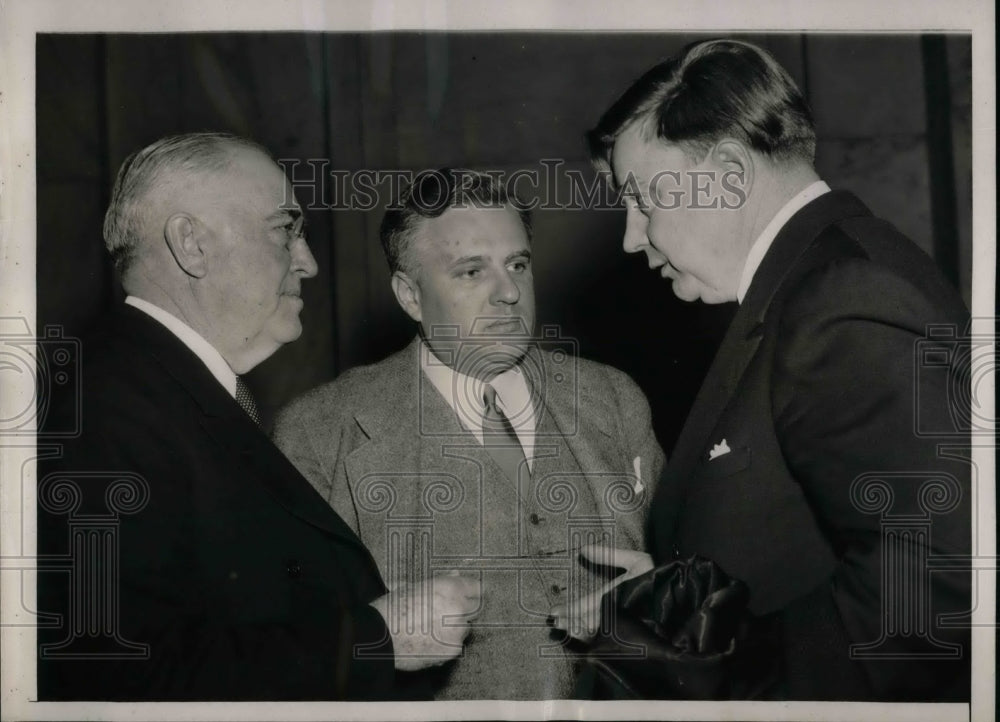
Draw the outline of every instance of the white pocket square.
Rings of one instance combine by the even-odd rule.
[[[709,460],[713,460],[731,452],[731,448],[729,447],[726,439],[723,439],[719,444],[715,444],[709,453]]]
[[[634,493],[638,494],[642,492],[644,489],[641,478],[641,458],[638,456],[633,459],[633,468],[635,476],[635,484],[633,488]]]

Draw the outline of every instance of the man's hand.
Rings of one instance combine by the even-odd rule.
[[[437,574],[425,581],[396,588],[371,603],[384,619],[391,635],[394,651],[396,670],[413,671],[443,664],[461,653],[463,641],[469,632],[469,622],[477,616],[480,606],[480,581],[461,577],[456,571],[446,574]]]
[[[600,622],[601,601],[604,595],[620,584],[643,574],[654,568],[651,556],[643,552],[599,545],[588,545],[580,548],[580,555],[596,565],[622,568],[626,571],[590,594],[570,601],[568,605],[558,605],[550,610],[553,626],[566,632],[569,636],[585,642],[590,640],[596,635]]]

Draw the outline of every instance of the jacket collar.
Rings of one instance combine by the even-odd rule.
[[[402,433],[415,429],[422,435],[462,435],[466,433],[450,407],[422,372],[419,364],[420,340],[417,336],[408,346],[384,360],[380,376],[385,382],[381,396],[396,400],[391,406],[393,413],[385,413],[386,405],[376,404],[355,414],[355,421],[369,439],[377,440],[387,437],[397,438]],[[589,389],[581,386],[575,357],[567,353],[555,357],[532,345],[521,365],[528,380],[536,410],[536,429],[540,428],[542,413],[546,410],[551,414],[561,434],[567,437],[578,436],[581,423],[594,426],[606,437],[614,433],[609,426],[612,413],[589,414],[587,419],[580,419],[580,408],[601,408],[606,402],[590,393]]]
[[[202,414],[200,425],[204,432],[234,457],[234,463],[240,463],[249,483],[257,479],[278,503],[295,516],[361,547],[356,536],[280,452],[192,351],[170,331],[146,314],[130,306],[124,306],[113,319],[110,331],[138,347],[138,353],[147,353],[191,398]]]
[[[851,217],[870,216],[870,211],[857,197],[847,191],[832,191],[817,198],[795,213],[779,231],[771,247],[765,255],[751,283],[734,321],[743,319],[742,329],[744,338],[763,320],[777,290],[802,255],[811,245],[822,231],[834,223]]]
[[[730,400],[761,341],[766,315],[778,290],[806,251],[827,227],[846,218],[871,215],[869,210],[853,194],[843,191],[831,191],[814,200],[794,214],[779,232],[759,267],[745,297],[727,331],[690,411],[689,416],[675,446],[671,467],[686,468],[698,458],[722,412]]]
[[[138,346],[142,351],[152,356],[165,372],[181,386],[207,416],[235,419],[245,418],[246,414],[229,393],[212,374],[202,360],[167,328],[147,314],[131,306],[124,305],[112,320],[112,331]]]

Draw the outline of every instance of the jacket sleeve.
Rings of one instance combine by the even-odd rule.
[[[919,429],[952,429],[963,378],[960,349],[952,343],[940,349],[954,361],[949,368],[921,366],[921,355],[929,321],[949,323],[961,335],[966,318],[897,276],[860,258],[826,266],[805,279],[784,304],[775,352],[772,397],[775,427],[786,462],[805,495],[838,560],[832,580],[783,611],[788,673],[823,679],[823,670],[805,670],[825,657],[854,660],[854,664],[840,665],[844,676],[862,675],[878,699],[897,700],[947,697],[950,689],[961,689],[969,652],[967,629],[941,624],[941,615],[965,613],[970,607],[970,575],[966,572],[928,572],[928,558],[970,554],[970,467],[956,452],[939,445],[948,438],[928,438]]]

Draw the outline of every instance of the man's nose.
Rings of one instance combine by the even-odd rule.
[[[292,270],[298,273],[305,278],[312,278],[318,273],[318,265],[305,239],[300,238],[296,243],[293,258]]]
[[[626,219],[626,226],[623,238],[623,250],[628,253],[634,253],[639,251],[644,247],[649,245],[646,232],[648,223],[647,218],[636,208],[628,205]]]
[[[504,270],[499,273],[491,298],[491,303],[494,305],[502,304],[511,305],[515,304],[520,300],[521,291],[518,285],[507,270]]]

